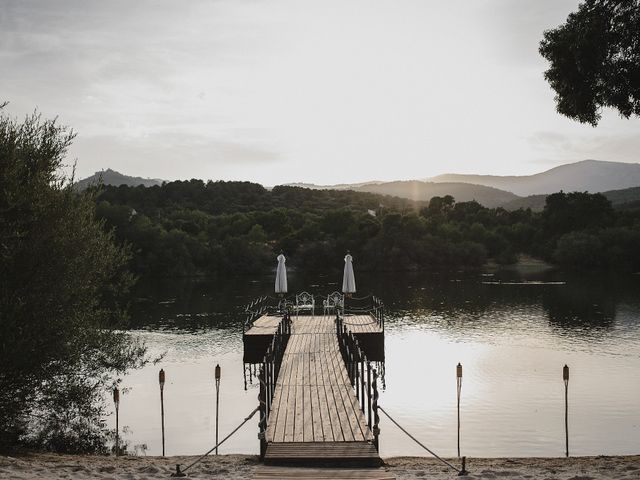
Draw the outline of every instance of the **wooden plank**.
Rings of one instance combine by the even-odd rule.
[[[266,480],[279,479],[286,480],[293,479],[338,480],[395,480],[396,477],[382,469],[368,469],[363,468],[357,469],[317,468],[276,467],[270,466],[259,466],[253,473],[252,478],[256,480]]]
[[[320,409],[320,419],[322,423],[323,441],[333,441],[335,438],[331,421],[328,403],[328,399],[324,382],[323,373],[324,365],[322,351],[321,351],[323,340],[321,336],[316,337],[316,342],[319,354],[316,363],[316,381],[318,393],[318,401]]]
[[[313,429],[314,425],[313,418],[313,403],[311,393],[312,385],[315,384],[315,380],[311,376],[311,357],[314,353],[305,353],[304,357],[305,359],[304,365],[305,367],[303,374],[303,401],[304,405],[303,418],[304,431],[303,436],[303,442],[314,442],[314,433]],[[311,343],[313,336],[309,336],[309,350],[312,348]]]
[[[319,394],[317,370],[318,363],[316,360],[319,355],[317,351],[319,336],[313,336],[313,348],[314,352],[310,354],[310,360],[309,364],[310,368],[309,375],[313,380],[309,387],[310,393],[310,398],[313,432],[313,441],[318,442],[324,441],[324,433],[323,429],[321,405],[319,399]]]
[[[245,332],[245,335],[273,335],[276,331],[279,324],[283,317],[281,316],[270,316],[266,315],[260,317],[254,321],[250,329]]]
[[[326,400],[327,408],[327,418],[331,428],[332,436],[326,440],[330,441],[345,441],[345,438],[343,434],[338,415],[332,388],[330,384],[330,380],[328,371],[328,366],[326,360],[326,356],[322,355],[321,371],[322,379],[322,385]],[[324,335],[322,338],[323,344],[327,341]]]
[[[353,434],[354,440],[365,440],[365,430],[368,428],[363,424],[361,416],[362,412],[360,411],[358,401],[350,384],[347,379],[347,387],[338,389],[341,396],[341,400],[348,420],[349,426]],[[346,377],[346,370],[342,361],[342,357],[338,358],[337,355],[331,355],[333,368],[339,376],[343,370]],[[357,406],[354,410],[354,403]],[[344,376],[342,378],[344,381]]]
[[[339,424],[342,435],[342,440],[347,442],[355,440],[349,424],[347,415],[341,400],[340,388],[345,388],[344,383],[338,380],[336,373],[331,363],[327,362],[327,367],[325,371],[327,375],[327,392],[331,395],[330,400],[332,403],[329,408],[335,412],[335,421]],[[330,360],[327,355],[327,360]]]
[[[267,438],[270,446],[280,444],[313,445],[325,445],[335,443],[345,445],[367,441],[371,436],[349,380],[346,368],[341,356],[335,331],[334,316],[304,316],[293,319],[291,336],[284,355],[268,428]],[[372,318],[368,316],[351,317],[358,328],[368,329]]]
[[[304,464],[317,463],[326,466],[347,463],[351,465],[370,466],[379,466],[381,461],[375,448],[370,442],[327,442],[321,443],[295,442],[293,443],[274,443],[267,446],[265,457],[265,464],[279,464],[296,462]]]
[[[304,348],[308,335],[301,336],[300,351],[296,356],[298,365],[297,373],[295,379],[295,386],[294,427],[293,441],[300,442],[304,442],[304,412],[305,408],[304,399],[304,392],[303,377],[305,366],[305,361]]]
[[[289,355],[289,361],[292,362],[292,366],[290,382],[288,386],[288,392],[289,390],[285,423],[284,430],[284,442],[290,442],[294,441],[295,413],[295,403],[296,399],[295,384],[295,379],[299,365],[297,359],[297,355]]]
[[[345,441],[350,442],[357,440],[356,434],[351,427],[351,415],[349,415],[350,408],[348,409],[343,399],[342,392],[346,390],[347,387],[340,377],[340,370],[336,371],[335,365],[333,363],[329,363],[329,368],[328,368],[331,379],[331,385],[340,423]],[[327,356],[327,360],[331,361],[332,356]]]

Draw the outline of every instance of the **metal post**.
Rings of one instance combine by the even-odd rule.
[[[215,434],[216,448],[215,452],[218,456],[218,449],[217,444],[218,446],[219,422],[219,389],[220,385],[221,369],[218,363],[215,368],[215,375],[216,397],[216,423]]]
[[[165,381],[165,373],[162,368],[159,373],[160,396],[161,404],[161,419],[162,441],[162,456],[165,457],[165,433],[164,410],[164,403],[163,392]]]
[[[371,374],[371,364],[368,360],[367,365],[367,397],[368,403],[367,407],[368,423],[369,428],[373,427],[372,426],[372,392],[371,383],[372,379]]]
[[[119,449],[120,451],[119,444],[119,407],[120,399],[119,390],[116,386],[113,391],[113,398],[115,406],[116,424],[116,433],[115,442],[116,452],[116,456],[119,456]]]
[[[466,456],[463,456],[462,459],[461,469],[458,474],[458,476],[464,476],[468,475],[468,471],[466,469]]]
[[[360,393],[361,409],[364,415],[366,414],[365,386],[365,369],[364,371],[365,365],[364,358],[361,354],[363,353],[359,349],[360,355],[360,366],[359,364],[360,372]]]
[[[566,451],[565,453],[567,458],[569,455],[569,445],[568,422],[568,394],[569,372],[569,368],[566,364],[563,368],[563,377],[565,388],[565,443]]]
[[[260,417],[259,422],[259,432],[258,437],[260,441],[260,460],[264,460],[264,458],[266,451],[266,412],[267,414],[265,401],[266,395],[264,370],[260,368],[259,377],[258,375],[259,383],[259,394],[258,396],[260,409],[259,410]]]
[[[461,396],[462,376],[462,366],[459,362],[456,368],[457,388],[457,452],[459,458],[460,456],[460,400]]]
[[[379,436],[380,432],[379,425],[378,400],[379,394],[378,395],[377,383],[378,373],[374,368],[373,373],[373,412],[374,420],[372,431],[374,438],[373,442],[377,452],[379,450]]]

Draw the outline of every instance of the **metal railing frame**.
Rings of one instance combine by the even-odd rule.
[[[367,358],[356,337],[347,328],[342,317],[338,314],[336,318],[336,330],[340,351],[346,367],[349,379],[354,390],[361,410],[365,417],[368,426],[374,437],[373,443],[377,451],[379,447],[379,437],[378,394],[377,382],[378,376],[377,371],[372,367],[371,363]]]
[[[260,450],[260,458],[263,459],[266,451],[266,432],[277,381],[283,358],[291,333],[291,326],[292,322],[288,311],[283,317],[279,324],[270,344],[267,349],[260,368],[259,379],[260,386],[259,391],[260,417],[259,428]]]

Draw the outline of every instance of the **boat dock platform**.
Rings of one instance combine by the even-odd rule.
[[[260,425],[261,457],[266,465],[308,465],[346,467],[377,467],[382,463],[378,454],[377,397],[378,374],[371,362],[384,359],[384,326],[380,312],[346,315],[341,312],[331,315],[297,315],[286,312],[281,315],[264,312],[256,316],[243,335],[245,347],[245,361],[260,364],[260,395],[262,408]]]

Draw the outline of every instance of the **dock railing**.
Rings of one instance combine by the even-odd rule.
[[[243,324],[243,334],[249,329],[255,320],[264,314],[267,310],[267,296],[262,296],[255,299],[245,306],[244,313],[245,311],[246,317],[245,321]]]
[[[372,300],[373,304],[371,313],[374,318],[377,322],[382,331],[384,331],[384,303],[377,297],[373,295]]]
[[[373,295],[369,295],[359,298],[353,297],[349,298],[347,303],[346,298],[345,300],[344,313],[349,314],[357,314],[355,315],[369,314],[373,317],[381,330],[384,331],[384,304],[379,298]]]
[[[263,458],[266,450],[266,432],[272,405],[277,380],[280,370],[283,358],[291,333],[291,325],[292,323],[289,312],[285,314],[279,324],[270,344],[267,349],[260,369],[259,378],[260,387],[259,392],[260,415],[259,428],[260,450],[260,457]]]
[[[255,299],[245,306],[244,310],[246,317],[243,326],[243,334],[246,333],[257,319],[264,315],[284,315],[289,313],[292,308],[292,303],[290,299],[285,297],[275,297],[265,295]]]
[[[336,318],[336,330],[340,351],[346,367],[351,384],[354,389],[361,410],[365,416],[368,428],[373,433],[373,441],[377,451],[379,447],[379,441],[378,391],[377,384],[378,374],[367,358],[356,337],[347,328],[344,324],[343,318],[338,314]]]

